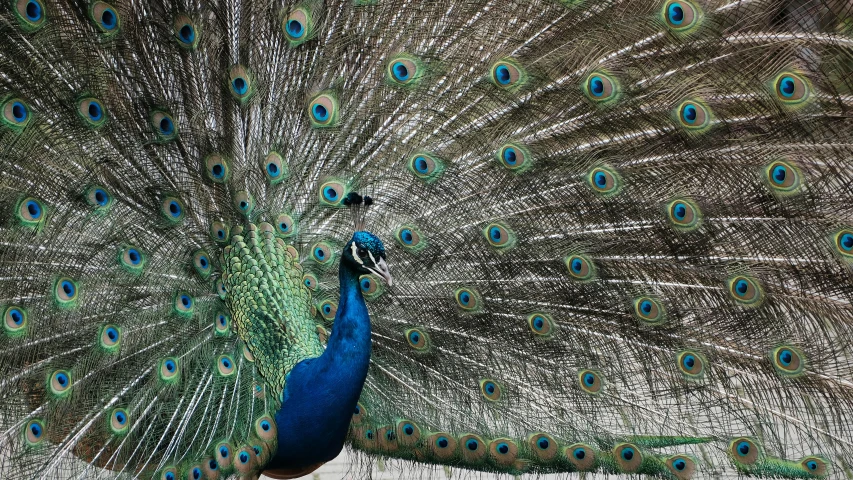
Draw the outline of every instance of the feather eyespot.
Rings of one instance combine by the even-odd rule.
[[[112,324],[108,324],[101,327],[98,337],[99,339],[99,344],[102,349],[108,352],[116,352],[120,348],[121,336],[121,329],[117,326]]]
[[[24,335],[27,324],[27,311],[21,307],[15,306],[6,306],[4,313],[4,329],[7,335],[14,336]]]
[[[225,335],[229,332],[230,324],[230,317],[224,312],[219,311],[215,316],[214,321],[214,326],[216,334],[220,336]]]
[[[45,427],[43,421],[39,419],[32,419],[25,424],[24,429],[24,439],[29,446],[34,446],[40,444],[45,438]]]
[[[179,371],[179,367],[178,360],[173,357],[168,357],[160,360],[158,368],[159,377],[162,381],[169,382],[173,382],[178,379]]]
[[[276,438],[276,425],[273,419],[269,415],[265,415],[255,420],[254,428],[256,436],[260,439],[268,442]]]
[[[167,112],[160,110],[153,110],[150,116],[151,124],[155,132],[162,141],[169,141],[175,139],[178,135],[176,126],[173,117]]]
[[[213,450],[214,454],[214,459],[217,465],[217,466],[223,469],[227,469],[231,466],[232,460],[232,453],[233,447],[227,442],[221,442],[215,446]]]
[[[506,168],[512,171],[522,171],[527,169],[531,163],[530,157],[525,148],[517,144],[510,143],[501,147],[497,153],[498,160]]]
[[[702,218],[701,212],[696,204],[692,201],[685,198],[678,198],[671,201],[667,206],[667,214],[672,226],[678,229],[687,231],[695,229],[700,225]]]
[[[731,296],[738,302],[744,305],[748,305],[752,306],[760,304],[763,299],[762,291],[756,280],[742,275],[729,279],[728,284],[728,289]]]
[[[497,401],[501,399],[502,395],[502,387],[495,381],[491,379],[485,379],[481,380],[479,384],[480,390],[485,399],[491,401]]]
[[[491,223],[484,228],[483,233],[491,246],[501,249],[507,249],[512,247],[515,245],[516,239],[515,235],[509,228],[502,224],[498,223]]]
[[[805,368],[805,358],[802,353],[798,349],[791,346],[781,346],[774,349],[771,353],[771,359],[776,370],[781,374],[787,376],[793,376],[801,374]]]
[[[688,30],[697,25],[700,18],[700,14],[698,8],[690,2],[683,0],[670,0],[665,4],[662,12],[666,25],[671,29],[678,32],[683,32]]]
[[[2,111],[3,113],[3,123],[14,130],[20,131],[28,124],[31,119],[31,115],[29,107],[23,100],[16,98],[5,100]]]
[[[323,264],[329,264],[333,259],[333,254],[330,245],[325,242],[319,242],[312,247],[311,252],[312,258],[317,262]]]
[[[392,84],[401,85],[410,85],[418,82],[422,75],[421,68],[415,57],[403,56],[399,56],[391,59],[388,63],[386,72],[388,81]]]
[[[545,337],[550,336],[554,327],[554,323],[550,316],[543,313],[534,313],[528,317],[528,324],[532,332],[537,335]]]
[[[462,288],[455,291],[454,295],[457,305],[462,309],[466,311],[476,311],[481,308],[479,296],[473,289],[466,288]]]
[[[458,443],[454,437],[448,433],[441,432],[433,434],[427,439],[426,444],[427,447],[434,457],[438,459],[445,459],[452,458],[456,451]]]
[[[220,355],[216,361],[216,372],[221,376],[225,377],[230,376],[234,374],[236,370],[235,364],[231,356],[227,355]]]
[[[206,279],[210,277],[212,270],[209,254],[204,250],[197,250],[193,255],[192,263],[194,268],[201,278]]]
[[[545,433],[537,433],[529,436],[528,441],[530,449],[540,461],[549,462],[555,459],[559,451],[557,442],[549,435]]]
[[[102,213],[107,211],[113,205],[113,197],[105,187],[97,186],[91,186],[86,190],[85,197],[87,203],[91,206],[95,208],[95,210]]]
[[[464,460],[469,463],[475,462],[483,458],[487,453],[487,444],[479,436],[472,434],[467,434],[460,438],[459,443],[461,446],[461,454]]]
[[[224,282],[221,278],[216,280],[215,286],[215,290],[217,294],[220,298],[221,300],[225,300],[227,296],[227,290]]]
[[[681,103],[675,113],[678,121],[680,125],[689,131],[700,132],[710,125],[711,119],[711,114],[709,109],[704,105],[697,101],[686,101]]]
[[[498,438],[489,443],[489,453],[491,458],[498,464],[506,466],[513,465],[518,455],[518,446],[511,440],[507,438]]]
[[[161,202],[161,214],[171,223],[180,223],[184,218],[185,214],[183,202],[179,198],[170,195],[163,198]]]
[[[571,255],[564,260],[569,273],[575,280],[586,281],[592,279],[595,275],[596,271],[595,266],[585,255]]]
[[[245,216],[249,216],[252,212],[254,208],[254,199],[250,196],[248,192],[244,191],[238,191],[234,196],[234,205],[238,212]]]
[[[566,448],[564,453],[566,458],[580,471],[588,471],[593,470],[596,464],[596,458],[595,451],[590,446],[583,444],[575,444]]]
[[[16,216],[21,224],[28,227],[36,227],[42,224],[46,218],[44,205],[40,201],[32,197],[26,197],[19,202],[15,212],[16,212]]]
[[[845,229],[837,232],[834,236],[834,242],[833,242],[838,253],[845,257],[853,257],[853,230]]]
[[[829,472],[828,462],[822,458],[814,456],[810,456],[801,460],[800,464],[808,474],[814,477],[821,477],[826,476]]]
[[[765,170],[765,177],[769,186],[777,193],[784,194],[795,193],[801,187],[801,176],[799,170],[786,161],[778,160],[767,166]]]
[[[236,460],[234,463],[238,473],[244,475],[250,474],[254,468],[258,467],[252,460],[257,458],[257,456],[251,447],[245,446],[236,452],[235,456]]]
[[[759,448],[751,439],[743,437],[734,439],[730,442],[728,450],[732,458],[738,463],[749,465],[756,463],[761,455]]]
[[[595,394],[599,393],[602,387],[602,380],[600,375],[594,371],[585,369],[579,372],[578,377],[580,386],[586,393]]]
[[[588,76],[583,86],[583,90],[587,97],[594,102],[599,103],[606,103],[611,102],[616,99],[618,91],[617,84],[614,78],[602,72],[594,72]]]
[[[634,300],[633,305],[634,315],[641,321],[648,324],[658,324],[663,322],[666,316],[664,307],[657,299],[645,296]]]
[[[92,4],[89,10],[90,17],[101,32],[108,36],[112,36],[118,32],[121,24],[119,14],[112,5],[101,1],[97,1]]]
[[[409,161],[408,166],[409,170],[416,176],[428,184],[434,182],[444,172],[444,162],[433,155],[425,152],[421,152],[412,156]]]
[[[14,13],[22,29],[27,32],[32,32],[42,27],[46,19],[44,7],[41,0],[17,0],[13,2],[14,4]]]
[[[229,90],[233,97],[243,103],[249,99],[254,92],[254,86],[252,76],[246,67],[239,65],[235,65],[230,68],[228,82]]]
[[[642,464],[643,459],[641,453],[637,447],[631,444],[619,444],[614,449],[614,456],[620,469],[625,472],[632,473],[637,472]]]
[[[316,291],[318,286],[318,280],[315,274],[309,273],[305,273],[302,278],[303,285],[305,285],[308,289],[312,291]]]
[[[334,320],[337,312],[337,303],[331,300],[323,300],[319,305],[318,309],[321,316],[326,320],[330,321]]]
[[[406,447],[411,447],[417,444],[421,434],[420,428],[413,422],[409,420],[401,420],[397,422],[396,429],[396,435],[400,445]]]
[[[776,77],[774,84],[774,89],[777,99],[788,105],[794,105],[799,104],[807,100],[809,96],[809,86],[805,79],[799,75],[792,73],[784,73]]]
[[[194,310],[194,300],[188,293],[182,292],[177,292],[174,298],[173,307],[174,312],[183,317],[191,317]]]
[[[704,373],[705,363],[704,358],[698,353],[691,351],[683,351],[677,355],[677,365],[679,369],[686,378],[691,379],[696,379],[701,378]]]
[[[54,396],[59,397],[66,396],[70,391],[72,384],[71,374],[65,370],[56,370],[50,374],[48,381],[50,391]]]
[[[210,232],[211,237],[216,243],[223,244],[228,242],[230,238],[230,229],[228,225],[223,222],[217,221],[211,223]]]
[[[495,63],[491,68],[491,81],[497,86],[504,89],[511,90],[517,89],[523,84],[526,77],[526,72],[513,60],[509,59],[505,59]]]
[[[62,277],[57,279],[54,285],[54,299],[61,308],[72,308],[76,306],[79,294],[79,289],[77,283],[68,277]]]
[[[263,165],[264,172],[268,181],[272,184],[277,184],[284,180],[288,174],[288,170],[281,155],[277,152],[271,151],[265,158]]]
[[[338,104],[336,98],[330,93],[325,93],[317,96],[310,102],[308,110],[309,118],[313,126],[318,128],[334,126],[337,122],[338,116]]]
[[[126,245],[119,248],[118,255],[118,261],[120,266],[125,270],[133,274],[138,274],[142,272],[146,261],[146,258],[138,247]]]
[[[321,204],[329,206],[339,206],[343,205],[342,202],[347,196],[348,192],[346,185],[340,181],[335,180],[333,181],[327,181],[320,185],[319,193],[319,197]]]
[[[207,156],[204,161],[206,174],[209,179],[216,183],[225,183],[229,179],[230,173],[229,162],[219,154],[214,153]]]
[[[127,432],[130,425],[130,421],[128,413],[124,408],[120,408],[113,409],[109,418],[108,425],[111,430],[114,434],[122,434]]]
[[[590,171],[587,177],[588,185],[596,192],[606,196],[617,194],[621,186],[621,182],[619,177],[612,169],[605,167],[597,167],[590,170]]]
[[[696,469],[694,460],[688,456],[682,455],[677,455],[669,458],[666,461],[666,465],[670,472],[679,480],[689,480],[694,474]]]
[[[90,128],[97,129],[104,125],[107,121],[107,117],[105,109],[102,103],[94,98],[89,97],[80,99],[77,103],[78,111],[79,115]]]
[[[287,237],[292,236],[295,232],[295,222],[292,216],[287,214],[280,214],[276,219],[275,227],[278,234],[283,237]]]
[[[384,287],[382,282],[373,274],[368,274],[359,276],[359,282],[362,293],[366,299],[371,300],[375,299],[384,293]]]
[[[297,8],[286,17],[282,23],[282,28],[288,40],[292,46],[300,44],[307,40],[310,36],[312,32],[312,21],[310,13],[305,8]]]
[[[406,250],[412,252],[416,252],[421,250],[426,247],[426,243],[425,239],[419,230],[413,225],[402,225],[397,229],[395,237],[398,243]]]
[[[197,47],[200,37],[199,31],[194,22],[188,15],[181,14],[177,15],[173,23],[173,31],[176,39],[181,47],[189,49],[194,49]]]
[[[354,424],[358,424],[362,423],[365,419],[367,415],[367,411],[361,403],[357,403],[354,409],[353,415],[351,421]]]

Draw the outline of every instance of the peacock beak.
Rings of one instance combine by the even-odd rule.
[[[392,286],[392,277],[388,268],[388,266],[384,258],[380,258],[378,261],[374,261],[376,268],[367,267],[370,271],[379,276],[383,278],[389,287]]]

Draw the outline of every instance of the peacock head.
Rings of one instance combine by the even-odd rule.
[[[386,262],[386,252],[383,244],[378,237],[371,233],[366,231],[356,231],[353,236],[344,249],[342,260],[346,266],[360,275],[372,273],[380,277],[390,286],[392,285],[392,278]]]

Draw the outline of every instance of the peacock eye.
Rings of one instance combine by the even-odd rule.
[[[358,256],[363,258],[367,257],[368,253],[367,249],[363,248],[358,248],[357,252]]]

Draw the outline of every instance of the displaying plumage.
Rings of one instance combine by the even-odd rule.
[[[303,1],[225,0],[7,0],[0,10],[0,351],[0,478],[61,478],[291,478],[309,473],[348,446],[373,457],[402,459],[411,468],[449,467],[512,474],[573,472],[670,478],[847,478],[853,476],[853,103],[853,5],[840,0],[307,0]]]

